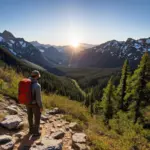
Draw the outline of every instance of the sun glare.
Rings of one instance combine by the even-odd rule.
[[[70,43],[70,47],[71,46],[75,49],[77,50],[80,46],[80,42],[82,41],[81,37],[83,36],[81,35],[80,35],[79,31],[76,29],[70,29],[70,31],[68,35],[68,42]]]
[[[77,48],[79,46],[79,42],[78,41],[74,41],[70,44],[75,48]]]

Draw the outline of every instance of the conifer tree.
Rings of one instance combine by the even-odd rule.
[[[102,100],[102,108],[103,106],[104,115],[106,122],[110,121],[108,120],[112,118],[113,114],[113,108],[114,94],[114,90],[115,90],[114,86],[112,82],[112,78],[111,78],[108,83],[105,89],[104,90]]]
[[[133,75],[131,80],[130,87],[131,90],[129,96],[130,94],[131,98],[130,100],[133,100],[129,103],[131,103],[130,109],[134,112],[134,123],[136,123],[139,117],[142,119],[142,115],[141,111],[143,106],[147,106],[146,105],[149,100],[150,99],[148,95],[149,95],[150,89],[147,88],[147,84],[149,84],[150,80],[150,58],[148,53],[145,53],[142,58],[138,67],[135,71]]]
[[[91,89],[90,98],[90,112],[92,116],[94,112],[94,106],[95,98],[93,88]]]
[[[118,105],[117,107],[122,110],[124,110],[124,100],[126,92],[127,85],[127,81],[130,75],[130,69],[128,64],[128,60],[125,60],[122,70],[120,82],[117,88],[116,96]]]
[[[89,107],[90,103],[90,94],[89,89],[85,97],[84,104],[87,108]]]

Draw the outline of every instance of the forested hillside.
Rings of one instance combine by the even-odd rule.
[[[146,145],[145,141],[149,142],[150,126],[150,67],[150,57],[148,53],[144,53],[139,64],[137,68],[133,71],[130,66],[128,60],[125,60],[124,64],[121,71],[118,69],[99,69],[99,74],[96,69],[81,69],[59,68],[63,71],[70,77],[76,79],[81,87],[86,89],[86,94],[84,104],[89,110],[92,116],[97,117],[102,119],[108,130],[116,133],[125,143],[121,143],[123,147],[119,149],[129,150],[131,145],[135,145],[131,149],[139,149],[141,150],[150,149],[150,147]],[[95,87],[92,78],[95,79],[96,82]],[[89,83],[90,80],[93,85],[93,88]],[[128,141],[128,146],[125,144]],[[139,141],[142,140],[143,142]]]
[[[64,75],[75,80],[76,80],[77,84],[78,83],[82,90],[86,92],[86,93],[90,93],[88,92],[92,90],[91,89],[94,91],[96,99],[101,99],[103,91],[103,88],[106,86],[109,79],[113,74],[114,78],[114,82],[116,86],[119,82],[120,77],[121,73],[121,68],[77,68],[61,67],[57,68],[64,73]]]
[[[79,96],[80,101],[82,99],[83,99],[82,93],[75,87],[73,82],[69,79],[65,77],[59,77],[52,74],[46,71],[40,67],[33,65],[32,65],[26,61],[22,61],[13,55],[5,49],[1,47],[0,48],[0,59],[8,65],[4,65],[4,68],[6,68],[9,66],[13,67],[18,73],[22,73],[25,77],[29,77],[30,76],[30,72],[34,69],[36,69],[40,70],[42,77],[39,82],[40,82],[42,86],[45,91],[46,92],[51,93],[49,92],[54,92],[61,95],[67,96],[73,99],[75,99],[77,100]]]

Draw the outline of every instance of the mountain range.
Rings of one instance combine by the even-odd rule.
[[[77,66],[84,67],[89,67],[108,68],[112,68],[121,67],[126,59],[129,61],[131,67],[136,67],[140,60],[144,52],[146,52],[150,53],[150,38],[144,38],[136,40],[131,38],[129,38],[125,41],[120,41],[112,40],[89,49],[83,51],[79,53],[74,61],[75,62],[77,62]]]
[[[5,30],[3,33],[0,33],[0,46],[4,47],[5,48],[14,55],[19,58],[24,60],[24,59],[36,64],[37,64],[47,69],[51,68],[49,67],[54,67],[57,65],[68,65],[68,62],[72,54],[73,47],[69,46],[70,45],[62,46],[53,46],[49,44],[40,44],[40,43],[36,41],[30,42],[27,41],[23,38],[18,38],[14,36],[11,32]],[[84,49],[92,47],[94,45],[86,44],[80,44],[80,50],[84,50]]]
[[[75,48],[69,45],[59,46],[47,44],[42,44],[37,41],[34,41],[30,42],[32,45],[39,49],[48,60],[53,61],[54,64],[59,65],[63,65],[68,66],[70,62],[70,58],[71,60],[73,56],[74,57],[72,54],[74,52],[79,53],[84,50],[87,49],[94,47],[95,45],[90,44],[82,43],[79,44],[78,48]]]
[[[30,43],[26,41],[22,38],[17,38],[11,33],[7,31],[2,32],[4,33],[0,33],[0,46],[4,47],[10,52],[17,57],[21,59],[25,59],[34,63],[42,66],[46,68],[49,68],[49,66],[52,66],[52,63],[45,58],[39,50]]]
[[[79,47],[75,49],[75,48],[69,45],[62,46],[58,46],[47,44],[42,44],[36,41],[29,42],[27,41],[23,38],[18,38],[14,36],[11,32],[5,30],[3,33],[0,33],[0,46],[5,48],[7,51],[11,53],[16,57],[25,62],[27,62],[38,65],[44,68],[49,71],[53,71],[56,72],[58,71],[54,71],[56,66],[63,66],[86,67],[111,68],[114,68],[121,67],[125,59],[128,59],[131,67],[132,66],[134,67],[138,64],[143,53],[147,51],[150,52],[150,38],[144,38],[136,40],[131,38],[129,38],[125,41],[121,41],[113,40],[107,42],[99,45],[95,45],[83,43],[80,43]]]

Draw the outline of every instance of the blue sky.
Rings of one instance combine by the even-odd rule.
[[[120,40],[126,40],[129,36],[136,39],[144,37],[150,37],[150,16],[149,18],[150,10],[150,0],[0,0],[0,32],[3,32],[3,30],[8,30],[12,32],[15,36],[20,37],[24,37],[28,41],[36,40],[42,43],[52,44],[59,45],[64,45],[69,44],[73,41],[84,42],[82,43],[99,44],[113,39]]]

